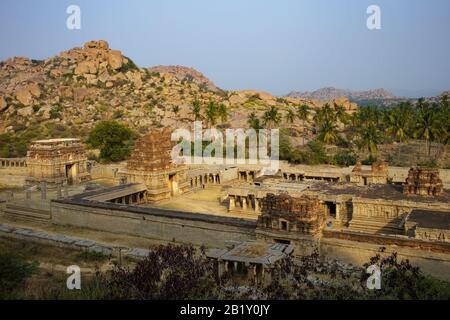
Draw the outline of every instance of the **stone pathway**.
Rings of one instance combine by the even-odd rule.
[[[122,256],[126,256],[134,258],[142,258],[147,256],[151,252],[147,249],[138,248],[118,247],[110,246],[91,240],[57,234],[51,234],[44,232],[26,228],[20,228],[11,226],[4,224],[0,224],[0,237],[17,238],[30,241],[43,243],[56,246],[64,246],[81,250],[86,250],[92,252],[97,252],[108,256],[121,254]]]

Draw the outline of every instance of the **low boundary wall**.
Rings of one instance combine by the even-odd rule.
[[[176,242],[189,243],[200,246],[221,248],[225,248],[227,241],[233,241],[242,242],[255,239],[256,222],[251,220],[174,211],[118,204],[97,202],[71,198],[73,199],[55,200],[51,202],[52,219],[53,223],[61,225],[70,225],[80,227],[140,236],[153,239]]]

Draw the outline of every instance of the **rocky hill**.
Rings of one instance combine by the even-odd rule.
[[[183,66],[156,66],[148,69],[151,73],[169,74],[175,76],[178,80],[188,82],[193,82],[202,87],[214,92],[221,91],[211,80],[206,77],[200,72],[192,68],[187,67]]]
[[[226,104],[230,115],[228,122],[220,125],[232,127],[247,127],[248,113],[255,112],[259,117],[271,106],[277,106],[282,114],[289,108],[293,108],[301,104],[307,104],[314,108],[320,107],[323,102],[300,98],[279,98],[266,93],[249,90],[245,91],[224,91],[219,89],[209,80],[196,70],[179,66],[171,67],[140,68],[121,52],[110,48],[107,41],[89,41],[82,47],[74,48],[42,61],[34,60],[22,57],[16,57],[0,62],[0,157],[24,156],[28,142],[35,139],[62,137],[85,137],[97,121],[111,119],[126,123],[138,133],[144,133],[153,127],[177,126],[188,127],[192,125],[192,103],[197,100],[204,107],[211,101]],[[344,98],[338,101],[351,113],[358,107]]]
[[[326,88],[322,88],[315,91],[310,92],[308,91],[304,92],[294,91],[288,94],[287,97],[298,98],[310,99],[322,101],[328,101],[345,97],[351,101],[356,102],[364,100],[378,100],[397,99],[394,95],[384,89],[379,89],[363,91],[355,91],[339,89],[332,87],[328,87]]]

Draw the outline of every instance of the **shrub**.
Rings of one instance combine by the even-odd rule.
[[[2,250],[0,253],[0,299],[10,299],[15,297],[18,291],[25,282],[25,280],[34,274],[37,270],[37,263],[30,263],[26,261],[23,257],[16,253]]]
[[[340,152],[334,156],[334,163],[340,166],[351,166],[356,164],[357,160],[357,158],[355,154],[349,151],[342,151]]]

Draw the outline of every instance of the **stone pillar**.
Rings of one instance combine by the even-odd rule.
[[[257,213],[261,212],[260,211],[260,205],[259,201],[261,201],[255,197],[254,201],[255,205],[254,211]]]
[[[253,280],[256,279],[256,265],[251,265],[251,263],[248,267],[247,265],[247,277],[249,280]]]
[[[241,197],[242,205],[242,209],[245,210],[247,209],[247,197]]]
[[[218,260],[218,274],[220,278],[224,273],[225,273],[227,268],[226,267],[226,262],[225,262],[222,260]]]
[[[46,199],[46,195],[47,189],[46,182],[42,182],[44,181],[40,182],[41,198],[41,200],[45,200]]]
[[[233,196],[229,196],[229,210],[234,210],[235,208],[235,197]]]
[[[61,199],[62,197],[62,188],[61,184],[58,184],[57,187],[57,199]]]

